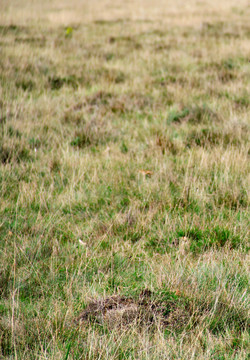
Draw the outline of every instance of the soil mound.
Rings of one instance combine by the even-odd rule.
[[[167,295],[160,300],[150,290],[146,289],[140,293],[139,298],[135,299],[129,297],[116,295],[108,297],[104,299],[90,302],[85,309],[76,320],[77,323],[92,322],[108,325],[110,327],[127,325],[135,322],[144,325],[150,326],[157,323],[165,327],[172,326],[170,327],[180,328],[189,321],[190,317],[189,308],[183,299],[179,296],[173,293],[167,293]]]

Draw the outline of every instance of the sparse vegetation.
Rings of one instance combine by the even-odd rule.
[[[174,2],[147,1],[141,2],[75,2],[71,4],[54,0],[48,2],[22,1],[12,3],[5,1],[0,5],[0,359],[114,359],[156,359],[247,359],[249,346],[249,242],[249,69],[249,6],[246,0],[205,3],[191,0],[181,6]]]

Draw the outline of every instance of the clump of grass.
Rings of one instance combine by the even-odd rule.
[[[241,36],[239,29],[235,26],[226,21],[219,21],[215,22],[206,22],[202,23],[201,34],[202,37],[206,37],[223,38],[237,38]]]
[[[199,254],[212,249],[216,250],[225,247],[232,249],[243,248],[247,250],[246,246],[245,241],[238,236],[233,235],[230,230],[218,227],[212,228],[202,229],[198,227],[192,227],[186,230],[181,229],[169,234],[167,234],[161,238],[151,235],[151,239],[146,243],[146,249],[162,253],[179,250],[182,248],[187,253],[191,252],[194,254]]]
[[[177,238],[182,237],[186,237],[191,240],[190,245],[190,250],[195,253],[207,250],[212,247],[219,248],[223,247],[227,245],[229,248],[234,249],[240,246],[244,246],[244,242],[240,238],[239,236],[235,236],[227,229],[223,229],[218,226],[213,229],[202,230],[198,228],[191,228],[185,231],[181,230],[176,232]]]
[[[73,146],[79,148],[85,148],[90,146],[94,147],[98,145],[103,145],[107,143],[112,139],[112,135],[107,131],[109,130],[104,129],[104,124],[98,123],[97,121],[93,120],[84,125],[82,129],[75,132],[75,135],[73,139],[70,143]]]
[[[5,165],[5,164],[12,163],[19,163],[24,161],[28,161],[32,160],[32,156],[30,154],[29,150],[23,145],[16,144],[14,146],[0,145],[0,162]]]
[[[219,118],[218,114],[210,109],[207,105],[202,105],[204,106],[189,106],[183,107],[183,109],[179,111],[176,110],[172,110],[169,114],[167,120],[168,124],[175,123],[181,123],[186,122],[194,125],[212,123],[216,122]]]
[[[1,25],[0,27],[0,31],[3,35],[7,35],[8,33],[13,34],[19,33],[18,34],[22,33],[26,33],[28,31],[28,27],[24,26],[22,26],[14,24],[11,24],[7,25]]]
[[[20,88],[25,91],[29,91],[29,92],[33,90],[35,87],[35,83],[31,80],[33,79],[29,79],[25,78],[26,79],[18,79],[15,84],[17,88]]]
[[[220,82],[224,84],[230,82],[236,81],[237,77],[241,75],[239,71],[240,67],[247,63],[247,59],[245,59],[241,57],[236,57],[234,58],[230,57],[225,59],[224,59],[219,62],[214,62],[214,61],[208,64],[204,65],[204,63],[201,67],[201,70],[204,71],[204,68],[209,71],[211,77],[213,78],[217,78]]]
[[[22,135],[22,133],[17,129],[15,129],[11,126],[9,126],[7,132],[8,136],[11,137],[15,137],[19,139],[21,139]]]
[[[78,87],[79,83],[79,79],[77,79],[75,75],[72,75],[63,77],[57,76],[49,76],[48,80],[48,84],[52,91],[53,90],[57,90],[61,89],[64,85],[70,86],[75,89]]]
[[[190,148],[194,146],[207,147],[220,146],[225,147],[230,146],[239,146],[243,143],[247,141],[246,134],[240,131],[236,131],[233,129],[227,130],[208,128],[199,129],[193,130],[189,133],[185,142],[185,145]]]
[[[175,141],[168,136],[166,136],[159,134],[158,135],[156,141],[156,145],[160,147],[162,151],[163,154],[165,154],[165,152],[169,152],[174,155],[176,155],[178,152],[178,145],[174,142]]]
[[[242,95],[237,95],[233,97],[233,99],[236,105],[243,108],[249,108],[250,106],[250,101],[248,96],[247,93],[243,93]]]
[[[65,113],[64,118],[64,122],[69,123],[74,123],[80,125],[84,120],[87,117],[91,114],[92,115],[104,116],[108,118],[113,118],[119,116],[129,115],[130,116],[135,113],[142,112],[147,112],[152,108],[153,104],[152,99],[149,95],[145,95],[138,93],[130,93],[119,95],[115,93],[100,90],[91,95],[87,96],[83,101],[76,104],[68,109]]]

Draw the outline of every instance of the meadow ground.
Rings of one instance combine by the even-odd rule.
[[[200,1],[196,0],[74,1],[2,0],[0,6],[0,359],[146,359],[247,359],[249,347],[248,318],[249,311],[248,238],[249,131],[250,17],[249,1],[242,0]]]

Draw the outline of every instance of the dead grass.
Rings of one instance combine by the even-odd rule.
[[[146,289],[141,291],[138,299],[134,299],[130,297],[112,296],[99,301],[90,302],[82,314],[78,317],[77,322],[90,321],[97,323],[102,323],[112,329],[118,327],[137,324],[138,327],[145,326],[151,327],[156,324],[162,327],[168,327],[172,329],[181,329],[190,322],[191,313],[190,312],[190,307],[187,300],[178,298],[181,296],[180,292],[161,294],[161,298],[157,300],[157,295],[153,294],[150,290]]]
[[[246,0],[214,2],[146,0],[142,2],[106,1],[51,1],[3,1],[0,6],[0,312],[0,357],[8,359],[191,359],[246,359],[248,354],[249,277],[248,273],[249,203],[249,33],[249,7]]]

